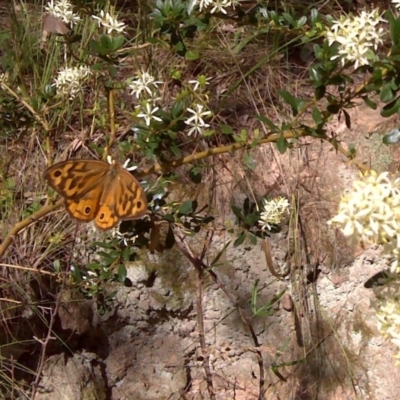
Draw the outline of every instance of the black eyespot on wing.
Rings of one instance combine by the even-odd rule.
[[[101,213],[98,217],[101,222],[105,217],[105,213]]]
[[[89,215],[91,212],[91,208],[90,206],[86,206],[84,209],[84,213],[87,215]]]
[[[60,177],[62,174],[61,170],[55,170],[53,174],[53,177],[56,178]]]

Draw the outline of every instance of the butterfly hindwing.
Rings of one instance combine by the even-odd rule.
[[[99,210],[94,223],[101,229],[109,229],[117,224],[121,220],[137,219],[142,217],[147,211],[147,200],[144,191],[137,180],[126,170],[117,163],[114,168],[113,178],[104,189],[103,195],[100,204]]]

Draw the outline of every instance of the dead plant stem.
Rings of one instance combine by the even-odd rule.
[[[196,300],[197,320],[200,345],[204,360],[203,365],[205,372],[208,392],[211,400],[215,400],[215,394],[213,388],[212,374],[211,373],[209,352],[206,347],[204,328],[203,292],[203,275],[202,260],[209,248],[213,234],[209,235],[207,231],[207,235],[200,258],[195,254],[188,244],[185,236],[179,228],[176,228],[175,231],[181,242],[176,242],[180,250],[194,266],[196,271]]]

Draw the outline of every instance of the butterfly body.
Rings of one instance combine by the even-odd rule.
[[[68,160],[56,164],[48,168],[44,173],[44,177],[52,188],[58,192],[65,200],[65,207],[72,217],[85,222],[93,221],[98,228],[105,230],[112,228],[122,220],[137,219],[147,214],[147,201],[145,193],[137,180],[125,169],[119,163],[109,164],[103,161],[93,160]]]

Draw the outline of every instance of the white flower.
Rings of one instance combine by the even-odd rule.
[[[135,80],[128,86],[131,90],[131,95],[134,95],[138,99],[143,91],[152,97],[154,96],[154,88],[157,89],[159,84],[164,83],[161,81],[156,81],[154,77],[145,71],[141,71],[135,76]],[[153,97],[153,103],[155,100]]]
[[[131,232],[120,233],[119,228],[113,228],[111,232],[112,237],[116,238],[121,241],[124,245],[124,246],[128,247],[133,244],[134,244],[136,240],[139,237]]]
[[[228,0],[216,0],[212,2],[212,9],[210,10],[210,14],[220,12],[224,14],[227,14],[227,12],[225,8],[229,7],[231,4],[232,3]]]
[[[56,86],[58,92],[64,95],[69,96],[70,99],[74,98],[82,89],[82,85],[92,73],[89,67],[83,66],[78,67],[66,67],[59,70],[58,75],[53,86]]]
[[[353,190],[349,191],[342,198],[339,207],[338,214],[327,223],[340,228],[345,236],[349,237],[354,241],[362,241],[368,244],[382,244],[385,253],[390,253],[395,255],[400,254],[400,183],[398,178],[391,178],[387,172],[382,173],[378,175],[376,172],[372,171],[362,177],[362,180],[358,181],[353,184]]]
[[[263,200],[263,211],[261,212],[259,221],[262,226],[262,230],[266,229],[271,230],[272,226],[280,223],[283,215],[289,207],[290,205],[287,199],[282,197],[278,197],[270,200]]]
[[[0,83],[2,82],[6,82],[8,80],[9,76],[8,72],[4,72],[6,73],[1,73],[0,76]]]
[[[202,111],[204,107],[203,105],[197,104],[196,105],[196,110],[190,109],[192,108],[187,108],[187,111],[193,114],[194,115],[184,121],[187,125],[191,126],[191,128],[188,133],[188,137],[189,136],[194,132],[203,133],[204,128],[206,128],[210,126],[210,125],[205,123],[202,117],[206,116],[211,115],[211,111]]]
[[[65,23],[71,26],[76,25],[80,18],[78,15],[73,12],[73,7],[69,0],[60,0],[55,3],[53,0],[47,3],[45,10],[55,17],[61,19]]]
[[[386,33],[383,27],[376,28],[378,24],[388,22],[379,15],[378,10],[373,10],[369,13],[363,11],[357,16],[343,16],[332,24],[330,31],[325,32],[330,46],[335,42],[339,43],[338,54],[332,57],[332,60],[340,58],[343,65],[347,62],[353,62],[356,69],[360,65],[367,65],[376,57],[373,51],[377,49],[379,44],[383,44],[382,36]]]
[[[196,91],[200,88],[202,89],[205,88],[206,85],[209,85],[209,80],[211,80],[211,76],[210,78],[207,78],[203,75],[202,75],[195,80],[189,80],[189,83],[193,85],[193,90]]]
[[[99,28],[101,26],[102,26],[106,29],[108,34],[110,34],[114,31],[118,33],[122,33],[124,30],[126,26],[123,22],[119,22],[116,18],[112,17],[108,12],[106,14],[102,9],[100,12],[100,16],[91,15],[93,19],[97,20]]]
[[[208,7],[209,5],[213,3],[213,0],[198,0],[194,2],[197,3],[200,12],[204,9]]]
[[[231,7],[234,8],[239,4],[239,0],[192,0],[189,5],[188,8],[188,13],[190,14],[194,7],[197,5],[200,12],[204,9],[211,8],[210,13],[211,14],[218,12],[220,12],[224,14],[228,14],[225,8]]]
[[[156,107],[152,108],[152,105],[148,102],[146,102],[145,107],[145,111],[144,109],[142,113],[137,114],[137,117],[145,119],[145,122],[147,126],[151,126],[150,125],[152,119],[161,123],[162,119],[154,115],[159,109],[159,107]]]

